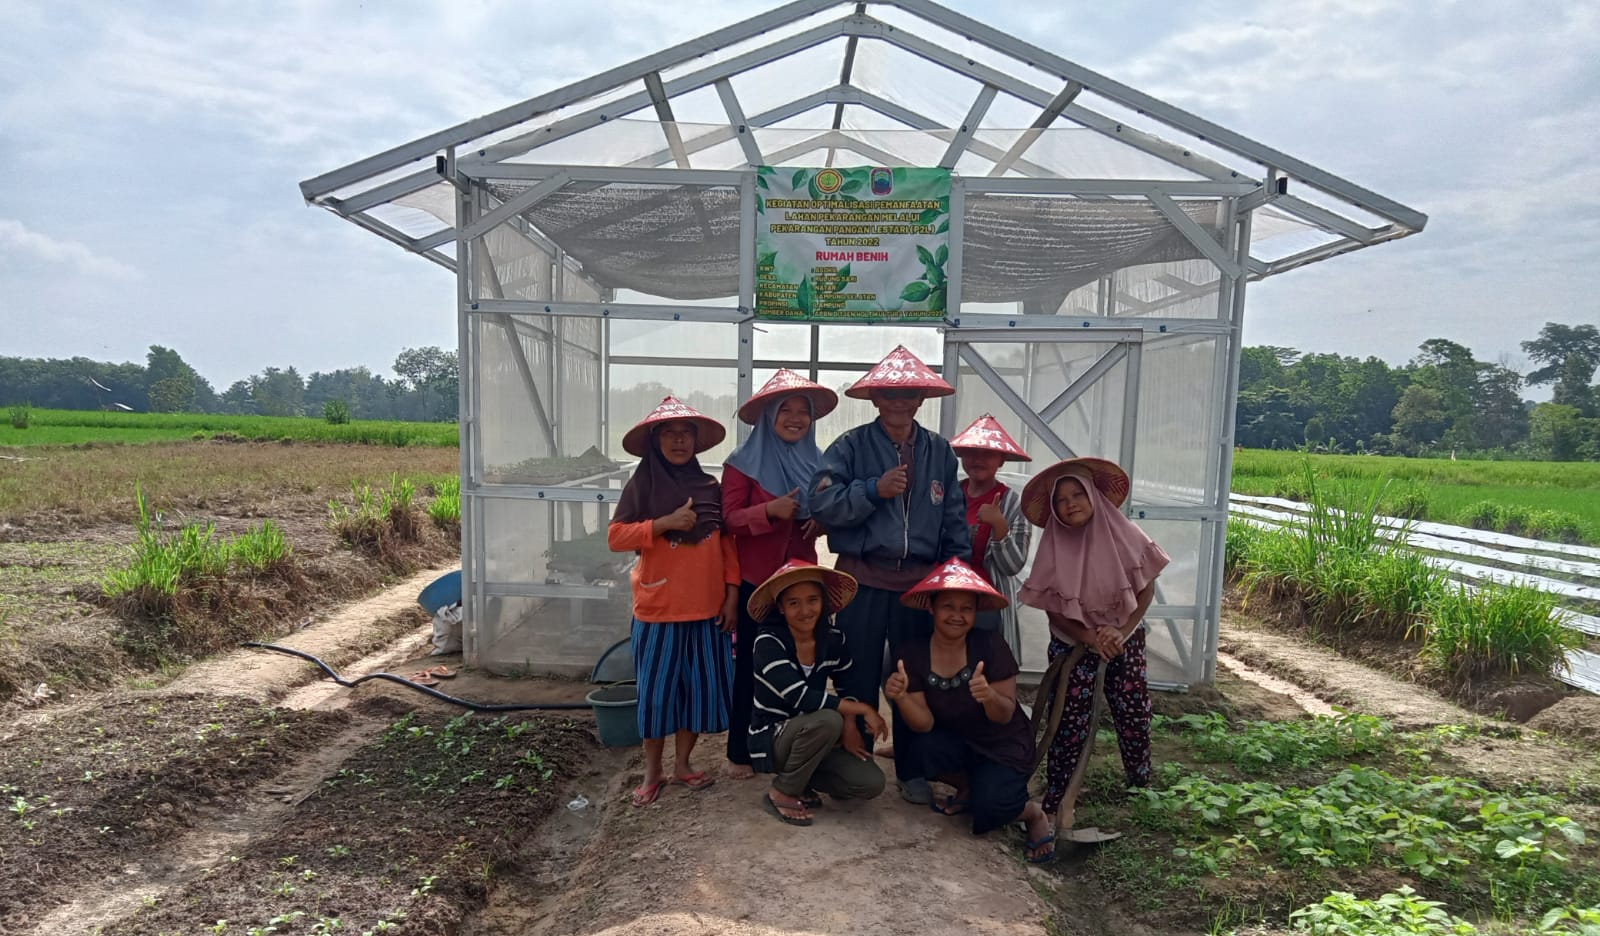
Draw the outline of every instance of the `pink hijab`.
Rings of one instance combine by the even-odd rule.
[[[1056,481],[1056,489],[1070,478],[1080,482],[1095,503],[1091,522],[1075,529],[1062,522],[1054,510],[1054,490],[1043,534],[1029,577],[1018,592],[1021,603],[1057,614],[1096,629],[1121,629],[1138,604],[1137,594],[1150,584],[1170,562],[1170,557],[1102,494],[1087,471],[1073,471]]]

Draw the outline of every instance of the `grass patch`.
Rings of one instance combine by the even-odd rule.
[[[421,423],[367,420],[331,421],[325,418],[179,413],[175,414],[33,409],[27,412],[26,425],[17,426],[15,416],[8,425],[0,425],[0,446],[68,445],[103,442],[139,443],[222,436],[239,440],[316,442],[397,446],[457,447],[458,429],[455,423]]]
[[[1583,634],[1565,625],[1566,616],[1558,612],[1555,596],[1528,585],[1480,587],[1474,590],[1458,585],[1437,590],[1430,598],[1418,627],[1422,630],[1424,656],[1433,668],[1458,683],[1500,674],[1551,674],[1562,664],[1568,651],[1585,646]]]
[[[1384,482],[1327,482],[1308,459],[1302,461],[1302,484],[1308,509],[1305,516],[1273,530],[1231,523],[1224,558],[1249,595],[1265,594],[1274,600],[1292,602],[1311,625],[1338,633],[1364,633],[1384,639],[1410,638],[1420,641],[1420,657],[1434,675],[1456,687],[1485,678],[1528,676],[1548,678],[1562,663],[1568,651],[1584,644],[1582,635],[1564,626],[1554,597],[1527,586],[1480,585],[1470,590],[1455,583],[1419,555],[1400,545],[1405,529],[1393,540],[1382,535]]]
[[[444,477],[428,483],[433,495],[427,511],[431,520],[441,529],[459,531],[460,525],[460,477]]]
[[[1564,511],[1533,508],[1520,504],[1483,500],[1469,505],[1457,515],[1456,522],[1463,526],[1564,543],[1583,543],[1590,537],[1582,516]]]
[[[1235,456],[1232,490],[1242,494],[1304,500],[1308,493],[1302,480],[1307,459],[1319,475],[1337,482],[1389,482],[1385,506],[1393,515],[1554,540],[1600,544],[1600,464],[1511,461],[1456,461],[1357,455],[1307,455],[1295,452],[1247,450]]]
[[[379,562],[392,571],[407,575],[423,566],[427,544],[440,537],[428,519],[432,514],[432,507],[425,513],[418,504],[418,485],[412,480],[397,473],[391,475],[387,487],[352,483],[350,498],[344,500],[334,499],[329,502],[327,528],[347,547]],[[459,489],[457,485],[455,521],[459,525]]]
[[[261,575],[283,571],[292,562],[293,552],[281,527],[269,519],[239,535],[219,538],[212,523],[189,522],[170,533],[163,529],[163,515],[152,511],[141,488],[135,485],[135,498],[139,517],[137,538],[128,564],[109,573],[103,587],[107,599],[129,599],[143,614],[170,614],[180,589],[201,578],[222,576],[232,572]]]

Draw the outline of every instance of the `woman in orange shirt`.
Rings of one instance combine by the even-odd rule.
[[[727,433],[721,425],[670,396],[623,437],[623,448],[641,459],[621,495],[607,534],[612,551],[634,551],[639,558],[631,574],[633,597],[632,645],[639,693],[638,724],[645,755],[645,778],[632,797],[635,807],[653,803],[669,780],[662,763],[666,736],[674,736],[676,759],[672,780],[701,791],[715,781],[692,768],[689,760],[699,734],[728,730],[732,667],[729,633],[736,623],[740,572],[731,537],[724,535],[720,483],[700,467],[696,455],[719,444]]]

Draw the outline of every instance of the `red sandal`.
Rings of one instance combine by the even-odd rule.
[[[652,784],[642,785],[633,791],[631,802],[634,807],[645,807],[656,802],[662,789],[669,783],[665,778]]]

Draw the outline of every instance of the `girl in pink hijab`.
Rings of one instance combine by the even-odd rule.
[[[1027,519],[1044,530],[1030,576],[1019,591],[1020,602],[1047,612],[1051,634],[1048,655],[1051,662],[1080,646],[1086,649],[1067,679],[1067,694],[1058,730],[1048,742],[1047,786],[1041,805],[1054,816],[1061,803],[1086,742],[1094,704],[1094,684],[1102,661],[1106,667],[1104,692],[1115,727],[1128,786],[1145,787],[1151,771],[1150,745],[1151,701],[1148,689],[1143,618],[1151,603],[1157,577],[1170,561],[1168,555],[1119,510],[1129,491],[1128,475],[1112,462],[1081,457],[1061,462],[1031,479],[1022,494],[1022,510]]]

